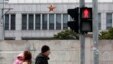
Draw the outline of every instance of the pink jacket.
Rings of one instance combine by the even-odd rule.
[[[13,64],[22,64],[23,61],[18,58],[20,58],[24,59],[24,57],[23,53],[20,53],[15,60]]]

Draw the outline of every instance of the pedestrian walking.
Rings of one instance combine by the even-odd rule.
[[[24,51],[24,60],[22,64],[32,64],[32,55],[30,51]]]
[[[15,60],[13,64],[22,64],[24,60],[24,54],[22,53],[20,53]]]
[[[45,45],[43,47],[42,45],[41,52],[36,58],[35,63],[36,64],[48,64],[49,57],[50,53],[50,50],[49,46]]]

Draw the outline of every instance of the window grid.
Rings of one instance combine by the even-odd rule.
[[[49,30],[54,30],[54,22],[55,24],[54,19],[54,14],[49,14]]]
[[[11,27],[11,30],[15,30],[15,25],[16,21],[15,23],[16,18],[15,20],[15,14],[11,14],[11,25],[10,23]]]
[[[100,31],[101,29],[101,13],[98,13],[98,27]]]
[[[67,22],[68,21],[70,20],[70,16],[66,14],[63,14],[58,13],[54,14],[26,14],[27,18],[26,17],[27,29],[24,30],[61,30],[68,29]],[[22,13],[22,15],[23,15],[23,14]]]
[[[8,30],[15,30],[16,20],[16,15],[14,14],[5,14],[4,20],[5,18],[5,22],[4,25],[5,23],[4,27],[6,28],[3,29]]]
[[[22,30],[27,30],[27,14],[22,14],[22,28],[21,26]]]
[[[63,14],[63,29],[67,29],[68,28],[67,25],[68,18],[68,14]]]
[[[33,30],[34,22],[33,24],[34,20],[34,15],[33,14],[29,14],[29,22],[28,20],[29,24],[28,22],[29,27],[28,25],[29,29],[29,30]]]
[[[47,23],[48,19],[47,18],[47,14],[42,14],[42,30],[47,30]]]
[[[61,30],[61,14],[56,14],[56,30]]]
[[[112,28],[112,13],[107,13],[106,16],[106,27],[107,29]]]
[[[9,14],[5,14],[5,30],[9,30]]]
[[[42,16],[40,14],[36,14],[35,17],[35,30],[40,30],[41,28],[41,22],[40,18]]]

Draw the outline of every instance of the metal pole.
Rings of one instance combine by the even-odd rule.
[[[80,45],[81,49],[80,60],[81,58],[80,64],[85,64],[85,34],[80,34]],[[80,0],[79,4],[81,5],[79,6],[80,8],[85,6],[85,0]],[[80,14],[79,15],[79,24],[81,20],[80,19]],[[80,12],[80,10],[79,8],[79,14]]]
[[[80,42],[81,52],[80,57],[81,59],[80,64],[85,64],[85,35],[84,34],[80,34]]]
[[[85,7],[85,0],[80,0],[80,1],[79,4],[80,2],[80,7]]]
[[[99,64],[99,56],[98,43],[98,0],[93,0],[93,38],[94,52],[94,64]]]
[[[3,28],[3,33],[2,39],[4,40],[5,36],[5,30],[4,27],[5,28],[4,24],[5,26],[5,21],[4,14],[5,4],[5,0],[3,0],[3,26],[2,24]]]
[[[4,34],[2,33],[4,33],[3,29],[4,31],[3,25],[4,17],[3,19],[4,7],[4,0],[1,0],[0,3],[1,6],[0,11],[0,40],[4,40]]]

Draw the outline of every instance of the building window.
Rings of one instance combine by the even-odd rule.
[[[5,37],[4,40],[15,40],[15,37]]]
[[[22,14],[22,30],[27,30],[27,14]]]
[[[16,19],[14,18],[16,18],[15,15],[16,14],[5,14],[5,30],[15,30],[15,25]],[[10,19],[10,20],[9,21],[9,19]]]
[[[12,14],[11,17],[11,30],[15,30],[15,14]]]
[[[10,0],[6,0],[4,1],[8,1]]]
[[[39,40],[39,38],[35,37],[22,37],[22,40]]]
[[[63,14],[63,29],[67,29],[68,28],[67,23],[68,19],[68,15],[67,14]]]
[[[61,14],[56,14],[56,30],[60,30],[61,28]]]
[[[9,14],[5,14],[5,30],[9,30]]]
[[[41,27],[40,22],[40,14],[36,14],[35,22],[35,26],[36,30],[40,30],[40,25]]]
[[[100,31],[101,29],[101,13],[98,13],[98,19],[99,25],[98,26]]]
[[[107,29],[112,28],[112,13],[107,13],[106,18],[106,27]]]
[[[50,14],[49,17],[49,28],[50,30],[54,30],[54,14]]]
[[[43,14],[42,17],[42,28],[43,30],[47,30],[47,14]]]
[[[28,25],[29,29],[28,27],[29,30],[33,30],[34,22],[34,15],[33,14],[29,14],[29,18],[28,22],[29,26]]]

